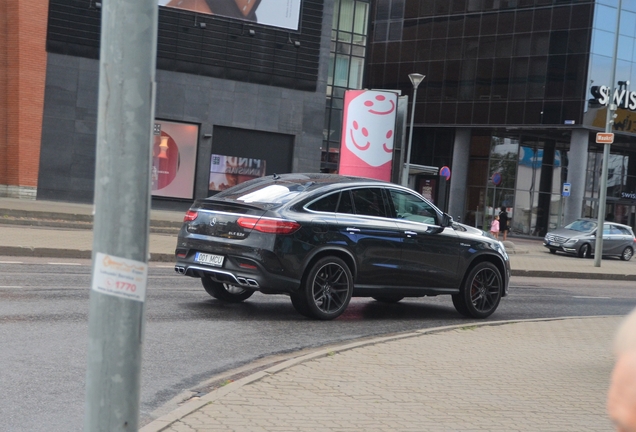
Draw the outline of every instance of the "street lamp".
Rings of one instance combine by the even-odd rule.
[[[411,119],[410,126],[409,137],[407,145],[406,158],[406,162],[403,168],[402,177],[402,182],[401,182],[403,186],[408,186],[408,179],[410,168],[410,160],[412,144],[413,127],[414,119],[414,114],[415,110],[417,89],[419,85],[426,76],[418,73],[412,73],[408,75],[413,87],[413,97],[411,113]]]
[[[596,238],[594,256],[594,267],[601,267],[603,244],[603,232],[606,207],[607,182],[608,174],[608,165],[610,153],[610,144],[606,143],[604,146],[601,179],[599,187],[599,194]],[[617,22],[614,37],[614,47],[610,83],[610,97],[607,104],[605,133],[611,133],[613,129],[614,117],[614,113],[617,108],[614,97],[615,93],[615,80],[619,35],[622,0],[619,0],[617,8]]]

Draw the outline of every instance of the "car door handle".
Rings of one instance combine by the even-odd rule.
[[[346,230],[348,232],[356,233],[361,231],[359,230],[361,229],[351,227],[347,227]]]
[[[407,230],[403,233],[408,237],[415,237],[417,236],[417,232]]]

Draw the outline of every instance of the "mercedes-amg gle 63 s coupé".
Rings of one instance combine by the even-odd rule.
[[[507,295],[510,272],[509,258],[502,243],[487,236],[481,230],[457,223],[420,195],[405,187],[375,180],[327,174],[287,174],[268,176],[245,182],[207,198],[195,202],[187,212],[177,241],[175,270],[180,274],[200,279],[205,290],[216,299],[226,302],[243,302],[256,292],[289,295],[295,310],[308,317],[326,320],[337,318],[346,309],[352,296],[371,297],[380,302],[395,303],[406,297],[450,295],[456,311],[468,317],[486,318],[496,310],[502,297]]]

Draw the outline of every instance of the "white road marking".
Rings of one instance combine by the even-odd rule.
[[[611,297],[593,296],[573,296],[573,298],[586,299],[611,299]]]
[[[23,288],[22,286],[0,286],[0,289],[16,289]]]
[[[63,263],[49,262],[48,265],[54,265],[71,266],[80,266],[83,264],[77,263]]]
[[[0,264],[23,264],[23,262],[13,261],[0,261]]]
[[[151,267],[160,268],[174,268],[174,265],[154,265]]]

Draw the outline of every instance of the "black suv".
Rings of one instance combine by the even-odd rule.
[[[187,212],[177,241],[175,270],[180,274],[200,278],[206,291],[220,301],[241,302],[257,291],[267,294],[287,294],[298,312],[309,317],[325,320],[336,318],[345,310],[352,296],[371,297],[381,302],[394,303],[406,297],[451,295],[456,310],[467,317],[486,318],[495,311],[502,297],[507,295],[510,272],[509,260],[502,243],[487,236],[480,230],[456,222],[414,191],[394,184],[368,179],[326,174],[287,174],[263,177],[243,183],[203,200],[196,201]]]

